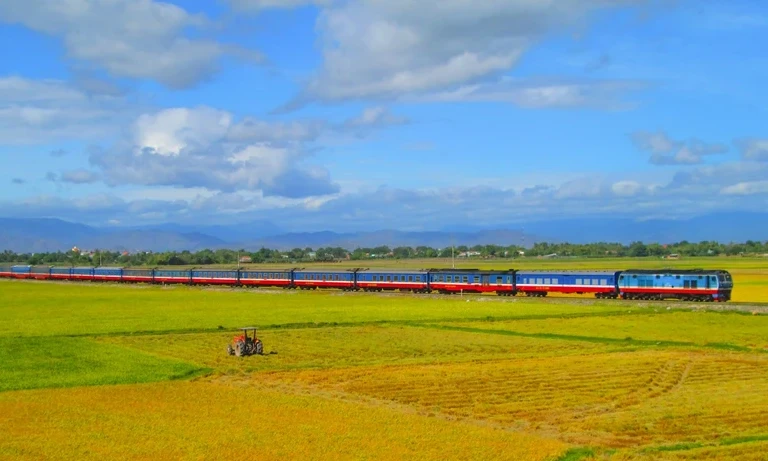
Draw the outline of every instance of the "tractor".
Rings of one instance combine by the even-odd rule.
[[[227,345],[227,351],[229,355],[239,356],[237,357],[252,355],[263,355],[263,344],[260,339],[256,336],[256,327],[245,327],[240,329],[243,333],[234,337],[232,343]],[[252,332],[252,337],[248,337],[250,332]]]

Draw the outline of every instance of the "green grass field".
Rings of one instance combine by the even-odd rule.
[[[605,301],[585,297],[521,298],[224,289],[0,281],[0,458],[23,459],[159,458],[190,459],[252,455],[264,459],[404,459],[635,460],[764,459],[768,441],[768,308],[768,260],[712,258],[668,263],[728,268],[734,276],[739,304],[717,304]],[[258,325],[268,355],[236,359],[225,354],[225,346],[240,325]],[[643,260],[571,260],[568,268],[646,267]]]

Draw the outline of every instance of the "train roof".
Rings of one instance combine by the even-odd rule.
[[[322,273],[353,273],[354,269],[333,268],[329,269],[323,268],[300,268],[295,270],[295,272],[304,273],[315,273],[313,272]],[[264,271],[269,272],[268,269]]]
[[[658,269],[631,269],[623,271],[623,273],[638,274],[676,274],[683,275],[688,274],[692,275],[715,274],[728,273],[724,270],[714,269],[685,269],[663,268]]]
[[[422,275],[427,273],[427,270],[419,269],[405,269],[401,270],[389,268],[367,268],[356,271],[359,273],[385,273],[395,274],[393,273],[402,274],[418,274]]]
[[[434,272],[438,273],[442,272],[465,273],[509,273],[514,271],[514,269],[469,269],[447,268],[433,268],[427,270],[430,272]]]
[[[589,274],[599,274],[612,275],[616,273],[622,271],[616,270],[517,270],[516,273],[523,273],[546,274],[566,274],[570,275]]]

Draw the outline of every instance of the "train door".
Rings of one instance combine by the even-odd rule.
[[[489,284],[489,275],[482,275],[482,285],[484,286],[488,286]]]

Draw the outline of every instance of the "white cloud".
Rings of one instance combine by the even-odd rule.
[[[60,177],[60,182],[65,182],[77,184],[84,184],[97,182],[100,178],[98,174],[94,172],[82,169],[77,169],[63,172]]]
[[[505,102],[526,108],[547,108],[590,107],[604,109],[621,109],[629,107],[629,103],[622,101],[622,96],[629,92],[643,89],[646,85],[640,82],[613,80],[568,80],[564,79],[547,81],[539,79],[517,80],[503,77],[497,81],[466,85],[447,91],[440,91],[416,97],[420,101],[456,102],[469,101],[488,101]]]
[[[331,4],[334,0],[227,0],[232,7],[238,10],[252,10],[257,11],[267,9],[288,9],[311,4],[318,5],[326,5]]]
[[[740,183],[725,187],[720,191],[724,195],[745,195],[768,194],[768,180],[764,180],[762,181],[740,182]]]
[[[86,140],[107,137],[117,131],[120,124],[133,115],[137,108],[128,106],[124,98],[107,95],[90,95],[62,81],[49,79],[35,80],[12,76],[0,78],[0,144],[9,145],[35,143],[69,139]],[[63,155],[63,151],[55,151],[51,154],[55,156]]]
[[[596,0],[577,2],[569,0],[534,1],[530,0],[450,0],[413,2],[409,0],[367,0],[356,2],[343,2],[325,9],[318,23],[318,29],[322,35],[324,63],[320,72],[311,81],[297,104],[313,99],[330,100],[376,97],[391,98],[411,94],[419,94],[451,90],[509,70],[532,44],[548,33],[559,33],[584,23],[591,12],[604,8],[645,3],[641,0]],[[532,95],[532,99],[540,99],[546,95]]]
[[[685,141],[677,141],[672,139],[663,131],[654,132],[641,131],[632,133],[631,137],[636,146],[640,149],[651,153],[650,162],[657,165],[693,165],[702,163],[705,156],[727,153],[728,149],[725,145],[717,143],[705,143],[696,139]]]
[[[0,2],[0,21],[23,24],[31,29],[62,39],[68,56],[76,61],[90,63],[106,70],[115,76],[144,79],[153,79],[173,88],[189,87],[211,76],[217,69],[218,58],[229,52],[256,58],[255,53],[226,46],[211,40],[190,37],[186,30],[204,27],[208,21],[203,15],[193,15],[173,4],[148,0],[114,0],[92,1],[78,0],[58,1],[36,0],[14,1]]]
[[[171,108],[154,113],[141,115],[135,123],[134,129],[135,135],[134,139],[135,145],[139,150],[150,148],[155,154],[178,156],[184,148],[205,145],[211,141],[223,138],[227,133],[232,122],[232,115],[228,112],[205,107],[191,108]]]
[[[747,160],[768,161],[768,139],[763,139],[752,138],[748,139],[742,139],[737,141],[737,144],[741,150],[743,158]]]
[[[112,185],[134,184],[151,186],[200,187],[216,191],[231,192],[242,190],[260,191],[267,195],[295,198],[332,194],[338,191],[338,186],[331,182],[329,174],[324,168],[305,164],[307,153],[306,139],[312,128],[302,128],[298,121],[291,125],[276,123],[270,131],[270,123],[251,119],[237,123],[231,113],[207,107],[171,108],[140,116],[134,125],[132,137],[106,150],[95,150],[90,157],[91,164],[100,170],[106,183]]]

